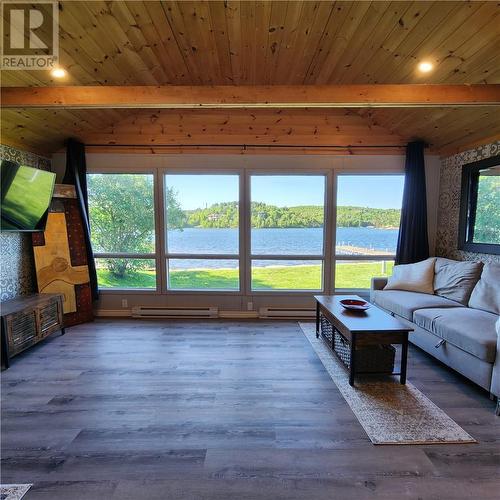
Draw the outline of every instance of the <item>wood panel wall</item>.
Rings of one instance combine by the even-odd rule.
[[[55,81],[47,71],[2,71],[2,86],[101,85],[219,85],[378,83],[500,83],[500,7],[498,2],[416,2],[224,1],[185,1],[181,2],[147,1],[61,1],[60,6],[60,64],[69,71],[65,81]],[[427,141],[435,151],[450,152],[500,135],[498,108],[486,107],[472,109],[403,109],[314,111],[306,110],[285,113],[242,110],[226,113],[210,112],[95,110],[4,110],[1,118],[2,142],[45,154],[60,149],[68,135],[96,144],[167,144],[178,147],[205,144],[351,145],[398,144],[417,138]],[[416,66],[422,58],[435,63],[435,71],[425,75],[417,73]]]
[[[498,2],[356,1],[184,1],[180,2],[148,1],[61,1],[59,11],[61,64],[69,70],[68,84],[132,85],[179,84],[251,84],[420,83],[497,83],[500,77],[500,56],[498,30],[500,10]],[[46,71],[5,71],[3,84],[12,86],[57,84]],[[415,72],[415,63],[421,59],[429,59],[436,64],[436,72],[423,76]]]

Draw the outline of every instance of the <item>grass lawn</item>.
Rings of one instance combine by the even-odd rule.
[[[252,288],[258,290],[268,289],[279,290],[295,289],[310,290],[316,290],[321,288],[321,265],[305,265],[303,266],[260,267],[253,269],[252,282]],[[224,289],[234,290],[239,288],[238,269],[206,269],[204,270],[179,270],[170,272],[170,289]],[[351,262],[347,263],[336,263],[336,288],[369,288],[372,276],[386,276],[392,273],[393,262],[386,262],[386,270],[384,274],[381,262]],[[117,278],[105,269],[97,269],[99,287],[104,288],[156,288],[155,272],[150,270],[130,272],[123,278]]]

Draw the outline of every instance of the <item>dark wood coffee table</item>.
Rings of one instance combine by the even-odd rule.
[[[350,351],[349,384],[353,386],[356,373],[356,349],[364,346],[375,345],[402,344],[402,352],[399,373],[392,373],[400,376],[401,385],[406,383],[408,344],[408,333],[414,330],[408,327],[400,321],[374,305],[365,311],[354,311],[345,309],[340,303],[340,299],[362,299],[355,295],[336,295],[334,296],[315,296],[316,304],[316,338],[320,336],[320,314],[324,315],[332,325],[349,343]]]

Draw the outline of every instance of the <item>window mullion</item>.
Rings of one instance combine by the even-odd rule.
[[[243,271],[239,274],[243,276],[242,290],[245,295],[252,295],[251,274],[251,261],[252,263],[251,253],[251,176],[249,172],[245,171],[242,175],[244,177],[243,186],[243,198],[241,202],[243,209],[243,217],[240,222],[244,241],[244,247],[240,249],[241,255],[240,262],[243,262]]]
[[[359,260],[374,261],[374,260],[378,261],[383,260],[387,261],[391,261],[395,259],[395,255],[385,255],[387,254],[379,255],[371,255],[367,254],[353,255],[348,255],[336,254],[334,259],[343,261],[350,260],[355,261]]]
[[[164,198],[165,194],[164,183],[164,172],[160,169],[156,169],[155,174],[155,209],[156,215],[155,219],[156,229],[156,254],[157,276],[157,291],[164,293],[167,291],[166,276],[167,271],[165,258],[166,248],[166,223]]]
[[[325,281],[324,286],[324,292],[327,294],[333,294],[335,290],[335,259],[336,237],[336,205],[337,193],[336,189],[337,179],[335,170],[327,176],[326,202],[325,225],[325,238],[326,238],[324,251],[325,255],[324,270]]]
[[[154,253],[121,253],[123,252],[117,253],[99,252],[94,254],[94,258],[106,258],[111,259],[109,258],[136,259],[154,259],[156,254]]]
[[[218,260],[222,259],[231,260],[237,260],[240,256],[237,254],[196,254],[174,253],[167,253],[166,256],[167,258],[181,260],[183,259],[188,260],[194,260],[192,259],[199,260],[203,259],[206,260]]]
[[[304,261],[311,260],[322,260],[324,259],[323,255],[306,255],[302,254],[298,255],[276,254],[256,254],[251,256],[251,260],[306,260]]]

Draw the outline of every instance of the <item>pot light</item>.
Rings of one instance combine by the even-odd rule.
[[[64,78],[67,74],[66,70],[62,68],[58,67],[51,69],[51,75],[55,78]]]
[[[431,71],[433,68],[434,67],[432,63],[427,61],[423,61],[418,64],[418,70],[423,73],[427,73]]]

